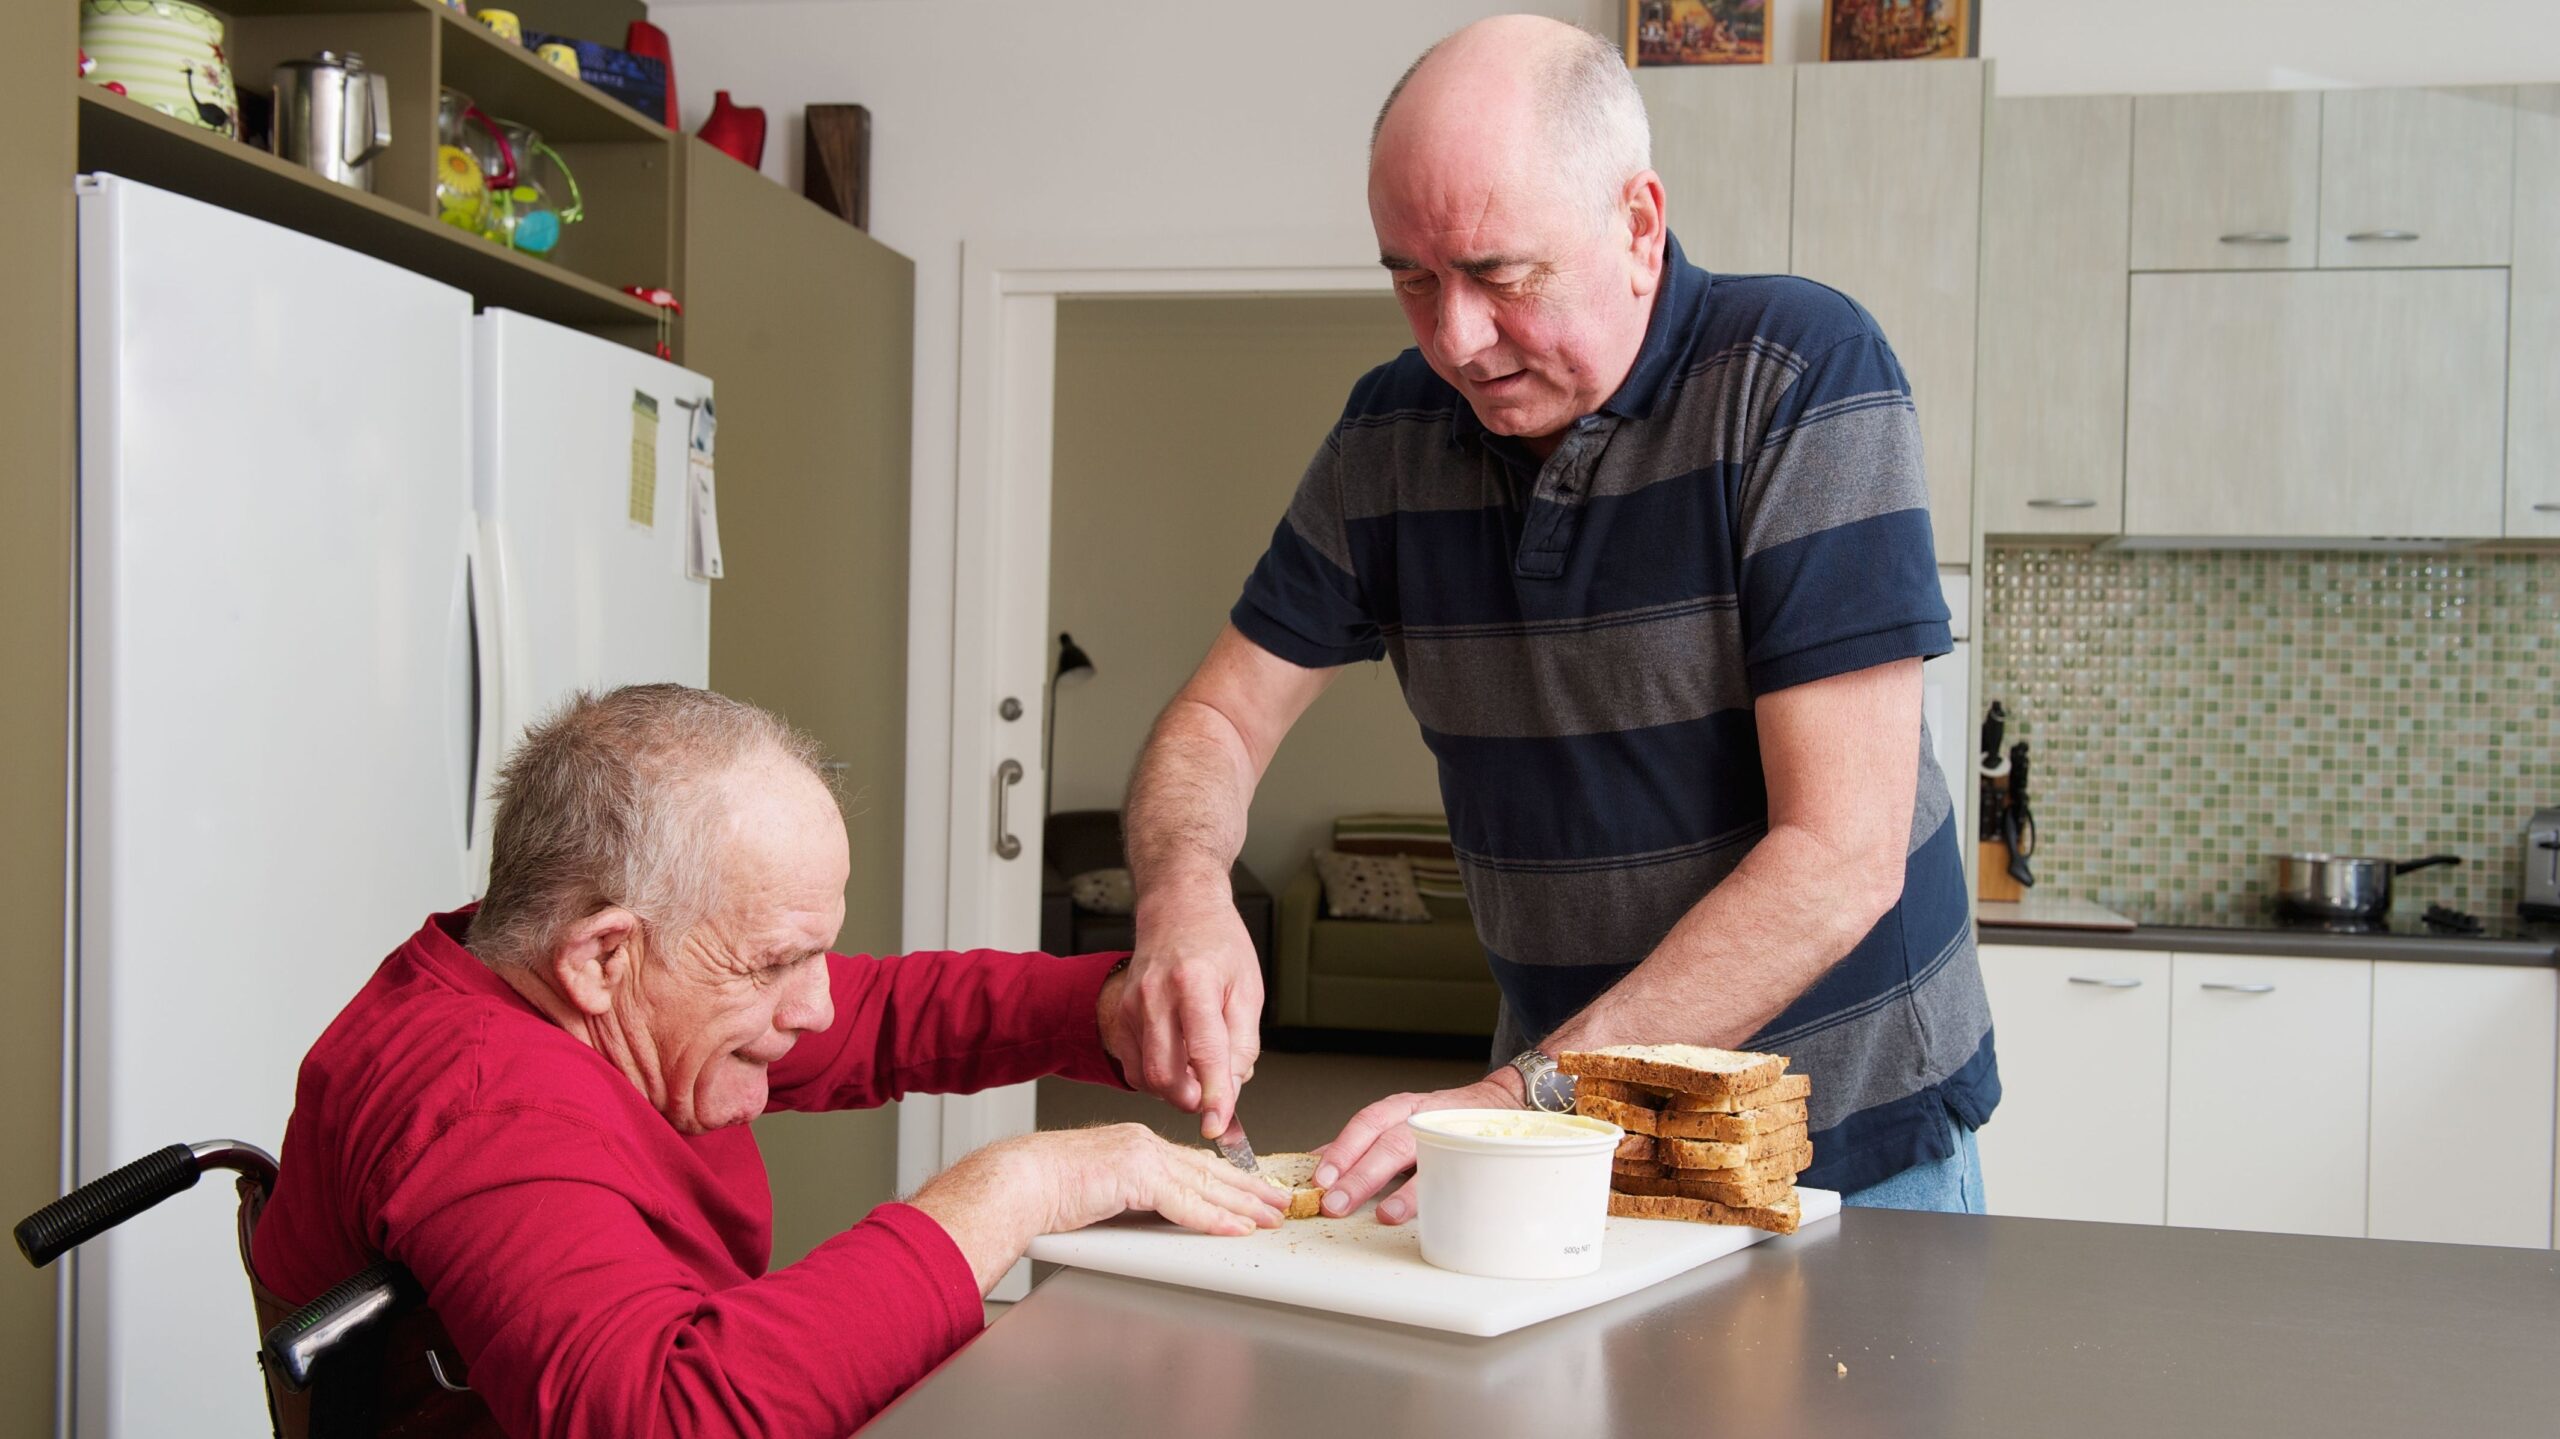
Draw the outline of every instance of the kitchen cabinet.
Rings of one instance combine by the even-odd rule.
[[[2129,202],[2133,100],[2122,96],[2003,99],[1995,103],[1985,152],[1976,449],[1976,503],[1985,534],[2055,536],[2115,534],[2122,530]]]
[[[1907,373],[1918,406],[1937,550],[1942,559],[1970,555],[1974,401],[1982,147],[1989,69],[1980,61],[1805,66],[1795,72],[1791,270],[1849,293],[1876,317]]]
[[[2130,259],[2134,270],[2308,269],[2318,261],[2321,94],[2297,92],[2140,96],[2133,101]]]
[[[2515,129],[2514,91],[2507,87],[2385,88],[2326,92],[2321,98],[2318,264],[2324,267],[2497,266],[2509,263]]]
[[[1980,961],[1993,1016],[2004,1098],[1979,1137],[1986,1197],[1995,1214],[2128,1223],[2163,1223],[2165,1216],[2169,1092],[2171,956],[2166,953],[2001,945],[1984,946]]]
[[[2560,392],[2560,85],[2522,88],[2517,94],[2513,236],[2505,534],[2512,538],[2560,539],[2560,406],[2552,402]]]
[[[1796,69],[1788,66],[1700,67],[1639,68],[1635,73],[1651,119],[1654,167],[1663,179],[1669,223],[1692,263],[1722,273],[1785,273],[1790,262],[1792,159]]]
[[[2127,534],[2174,537],[2469,538],[2498,536],[2503,524],[2507,277],[2503,268],[2227,274],[2137,274],[2131,279],[2124,526]]]
[[[2173,1225],[2357,1236],[2365,1234],[2373,966],[2370,962],[2179,953],[2172,957],[2166,1215]]]
[[[2555,1024],[2560,1024],[2560,970],[2380,961],[2373,966],[2372,1059],[2368,1231],[2371,1237],[2539,1247],[2552,1243]]]

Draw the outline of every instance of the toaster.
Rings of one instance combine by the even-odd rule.
[[[2560,806],[2537,810],[2525,828],[2522,843],[2523,878],[2518,911],[2529,918],[2560,920]]]

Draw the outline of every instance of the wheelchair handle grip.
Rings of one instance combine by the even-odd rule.
[[[65,1252],[195,1185],[202,1171],[191,1145],[173,1144],[123,1166],[49,1204],[16,1225],[13,1233],[20,1250],[30,1264],[41,1269]]]
[[[262,1346],[273,1370],[290,1391],[299,1392],[308,1387],[317,1368],[336,1345],[403,1310],[424,1297],[411,1275],[397,1261],[381,1260],[327,1290],[267,1331]]]

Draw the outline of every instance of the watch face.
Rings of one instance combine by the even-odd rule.
[[[1541,1074],[1534,1084],[1533,1100],[1539,1109],[1560,1113],[1573,1109],[1575,1095],[1575,1081],[1573,1076],[1551,1068]]]

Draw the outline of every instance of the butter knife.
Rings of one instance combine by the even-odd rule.
[[[1232,1165],[1249,1174],[1259,1174],[1258,1161],[1247,1137],[1239,1116],[1232,1116],[1225,1132],[1214,1142],[1218,1152]]]

